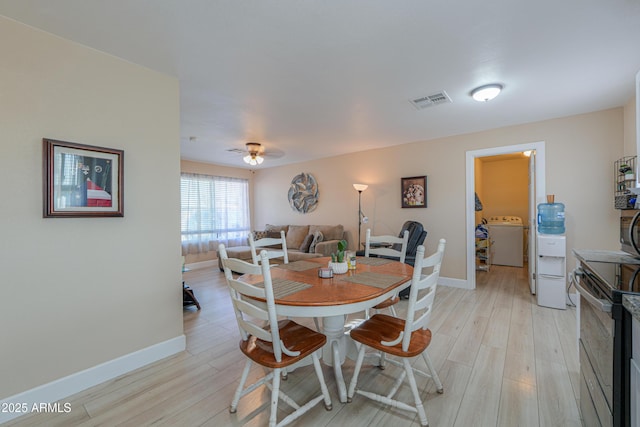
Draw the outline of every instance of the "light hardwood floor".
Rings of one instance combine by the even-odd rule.
[[[418,377],[430,426],[581,426],[578,407],[579,373],[577,354],[575,309],[559,310],[538,307],[528,290],[525,268],[492,266],[491,272],[478,272],[477,291],[438,286],[431,326],[433,337],[430,353],[445,389],[442,395],[436,393],[433,383]],[[192,307],[184,308],[184,327],[188,342],[186,351],[65,399],[73,408],[69,414],[32,414],[7,424],[14,426],[140,426],[153,425],[180,426],[259,426],[267,424],[269,393],[263,386],[241,400],[237,414],[229,414],[228,407],[245,361],[238,348],[239,336],[223,276],[216,267],[186,272],[185,278],[202,304],[201,312]],[[317,406],[292,425],[297,426],[420,426],[415,415],[389,408],[358,395],[348,404],[339,403],[331,369],[324,367],[326,380],[333,399],[333,411],[325,411],[323,405]],[[283,385],[301,400],[316,392],[318,386],[310,366],[294,371]],[[369,388],[388,385],[398,371],[392,365],[383,371],[373,367],[363,368],[359,385]],[[343,368],[347,382],[351,377],[354,362],[347,360]],[[410,391],[404,385],[398,394],[402,399],[410,399]],[[288,407],[281,402],[279,419],[288,412]],[[296,319],[313,327],[311,319]],[[406,301],[400,301],[400,311],[406,308]]]

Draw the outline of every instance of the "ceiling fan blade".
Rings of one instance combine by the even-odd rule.
[[[230,148],[232,149],[227,149],[226,151],[231,153],[238,154],[242,155],[247,153],[247,151],[242,149],[234,148]]]
[[[271,149],[267,150],[264,150],[260,155],[264,157],[278,159],[276,158],[281,158],[285,155],[284,151],[276,149]]]

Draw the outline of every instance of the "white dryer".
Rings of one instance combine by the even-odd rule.
[[[523,262],[524,256],[523,249],[523,222],[520,217],[512,216],[493,216],[488,219],[487,223],[491,245],[491,263],[497,265],[523,267]]]

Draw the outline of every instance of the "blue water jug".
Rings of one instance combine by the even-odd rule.
[[[561,234],[565,233],[565,213],[564,211],[565,207],[563,203],[542,203],[538,205],[538,214],[537,221],[539,233],[546,234]]]

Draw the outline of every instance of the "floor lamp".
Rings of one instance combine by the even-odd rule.
[[[363,213],[361,207],[361,196],[362,192],[368,188],[368,185],[364,184],[353,184],[354,189],[358,191],[358,207],[359,205],[358,212],[358,242],[357,249],[360,250],[361,240],[361,227],[362,223],[367,223],[368,219]]]

